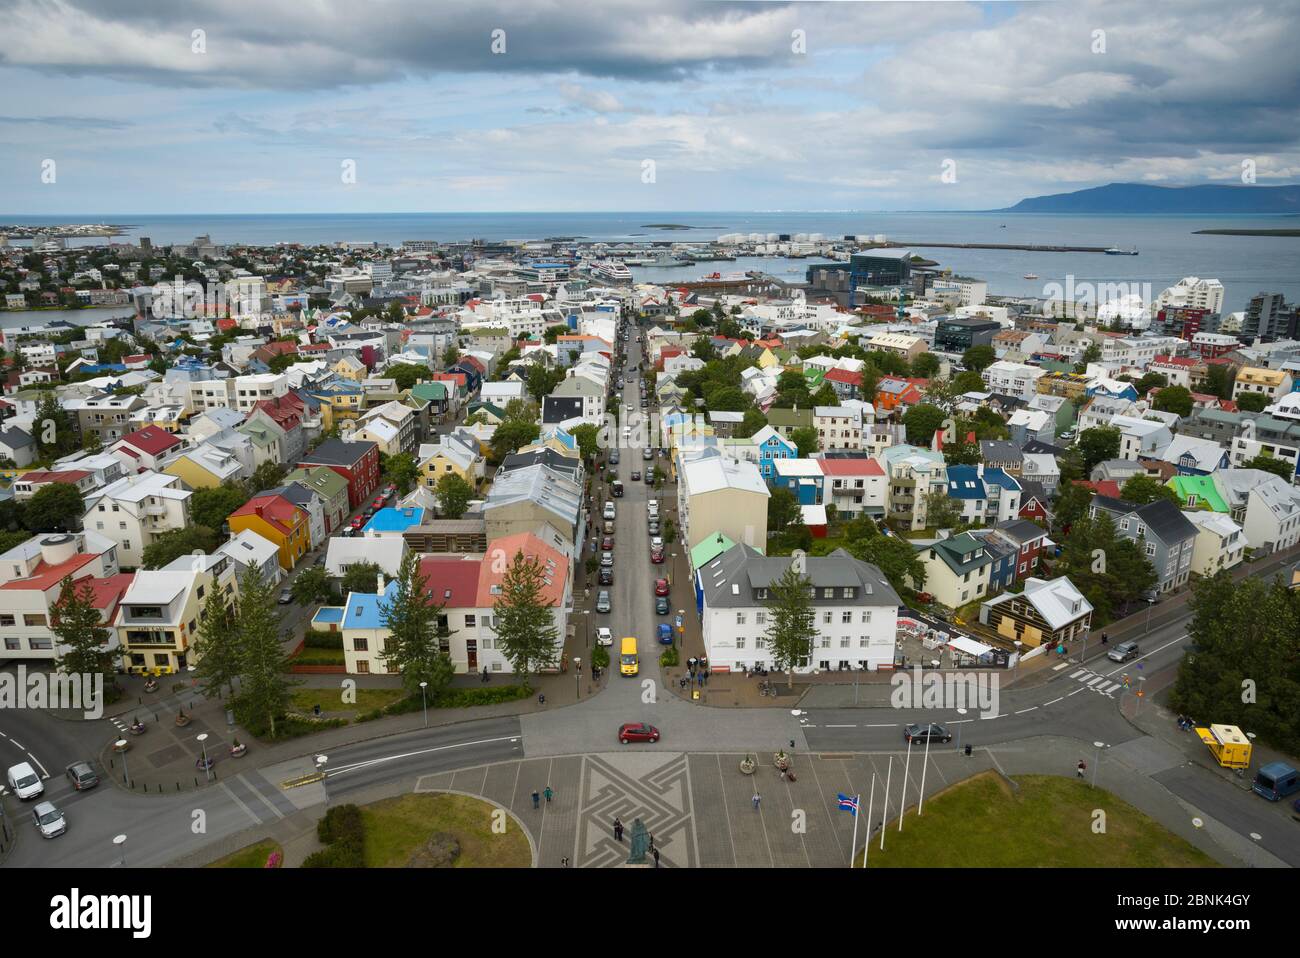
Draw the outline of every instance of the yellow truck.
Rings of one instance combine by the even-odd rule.
[[[1237,726],[1214,724],[1207,728],[1197,727],[1194,732],[1209,749],[1221,766],[1234,769],[1244,769],[1249,767],[1252,750],[1251,742]]]

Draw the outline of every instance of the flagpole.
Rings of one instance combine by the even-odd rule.
[[[908,746],[907,757],[900,795],[900,818],[898,830],[901,833],[903,826],[903,821],[905,813],[906,801],[906,788],[910,771],[910,755],[912,747],[912,740],[908,739]],[[928,744],[928,735],[927,737],[927,746]]]
[[[855,799],[853,836],[851,841],[850,858],[850,863],[849,868],[853,867],[852,859],[856,848],[856,836],[858,824],[858,820],[860,816],[860,793],[858,793]]]
[[[886,828],[888,801],[888,792],[889,784],[892,780],[892,755],[891,753],[887,773],[887,780],[882,797],[884,804],[882,811],[880,848],[883,852]]]
[[[873,768],[869,801],[868,820],[868,834],[864,843],[864,861],[863,868],[867,868],[867,860],[870,842],[870,834],[869,829],[872,818],[872,811],[874,804],[874,786],[876,778],[876,774]]]
[[[928,768],[928,753],[930,741],[930,736],[927,735],[926,746],[923,761],[923,767],[918,805],[918,818],[922,813],[924,798],[924,788],[926,776],[926,772]]]

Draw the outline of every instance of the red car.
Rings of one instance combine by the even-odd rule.
[[[622,744],[627,744],[631,742],[657,742],[661,735],[656,727],[642,723],[626,723],[619,728],[619,739]]]
[[[664,562],[664,550],[661,548],[656,548],[651,550],[651,559],[652,563],[660,564]]]
[[[665,596],[669,595],[669,585],[666,578],[660,578],[655,580],[655,596]]]
[[[372,507],[376,510],[382,509],[386,502],[386,497],[378,495],[372,503]]]
[[[602,540],[601,547],[603,551],[612,551],[614,547],[614,540],[612,536],[605,536]]]
[[[363,518],[359,516],[356,517],[351,520],[351,528],[355,530],[361,529],[364,524]]]

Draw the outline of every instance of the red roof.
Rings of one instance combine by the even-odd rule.
[[[420,561],[420,572],[426,579],[426,587],[430,590],[433,600],[450,608],[477,608],[477,595],[482,559],[453,558],[445,556],[429,556]]]
[[[182,442],[174,435],[162,429],[155,427],[147,427],[125,435],[119,440],[117,444],[126,443],[151,456],[157,456]]]
[[[6,583],[0,588],[12,590],[29,590],[46,591],[67,577],[98,558],[96,553],[80,553],[65,561],[55,565],[49,565],[43,560],[38,563],[31,576]]]
[[[229,516],[233,517],[256,515],[284,534],[289,535],[298,521],[298,506],[279,495],[255,496]]]
[[[862,385],[862,377],[860,372],[855,372],[840,368],[828,370],[823,379],[858,386]]]
[[[36,483],[62,483],[75,484],[92,475],[89,471],[79,470],[53,471],[37,470],[20,475],[17,481],[22,481]]]
[[[134,573],[121,573],[107,578],[91,578],[82,580],[89,584],[94,594],[92,601],[95,607],[105,611],[105,621],[110,621],[114,618],[118,604],[126,591],[131,585],[135,577]]]
[[[261,410],[283,430],[287,432],[298,427],[301,423],[305,409],[305,404],[295,393],[287,393],[275,399],[258,401],[249,413],[250,418],[256,410]]]
[[[1110,498],[1121,499],[1121,488],[1118,482],[1114,480],[1101,480],[1097,481],[1079,481],[1074,484],[1090,489],[1099,494]]]
[[[884,472],[881,466],[874,458],[866,457],[854,457],[838,458],[823,458],[819,460],[823,474],[831,476],[883,476]]]
[[[1164,355],[1157,355],[1153,362],[1165,365],[1177,366],[1187,368],[1198,366],[1201,361],[1190,358]]]
[[[217,319],[216,324],[218,329],[224,331],[237,328],[237,321],[230,318]]]
[[[306,352],[307,353],[324,352],[329,351],[332,347],[327,343],[318,343],[303,346],[299,346],[297,350],[299,354]]]

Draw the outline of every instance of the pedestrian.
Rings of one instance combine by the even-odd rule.
[[[547,785],[544,790],[544,794],[547,802],[550,803],[552,800],[554,793],[551,787]]]
[[[561,867],[566,869],[569,865],[569,859],[566,857],[562,857],[561,862]]]
[[[655,864],[655,868],[660,868],[660,852],[657,848],[653,848],[652,852]]]
[[[539,693],[538,700],[540,705],[545,705],[545,697],[544,693]]]
[[[614,821],[613,828],[614,834],[617,841],[622,842],[623,838],[624,827],[620,820],[616,817]]]
[[[704,675],[702,672],[698,674],[697,679],[699,687],[702,688],[704,685]]]
[[[1082,778],[1085,776],[1086,768],[1086,762],[1081,759],[1077,765],[1077,777]]]
[[[755,810],[759,810],[760,804],[761,799],[759,793],[755,792],[751,799],[753,808]]]
[[[537,790],[533,790],[531,794],[532,802],[535,810],[540,808],[540,794]]]
[[[1106,632],[1103,632],[1101,636],[1101,644],[1108,644],[1108,636]]]

